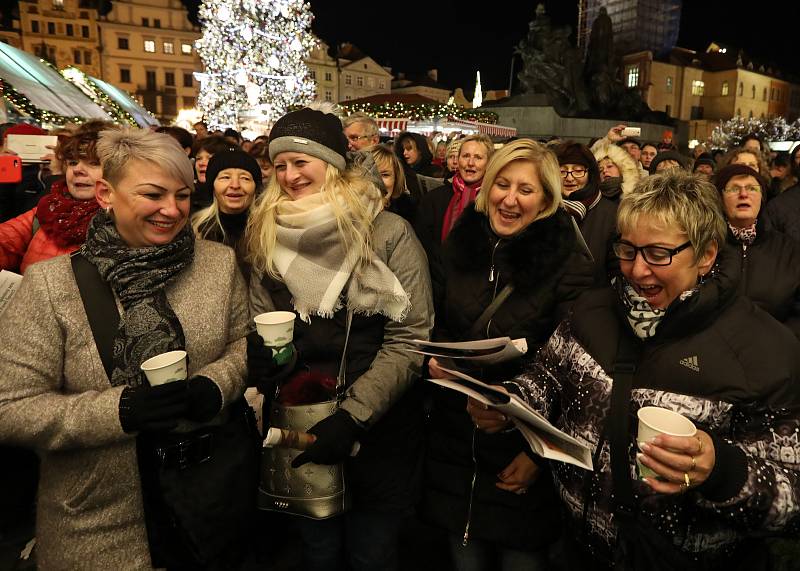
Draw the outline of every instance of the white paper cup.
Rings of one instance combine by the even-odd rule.
[[[255,322],[258,334],[262,337],[266,346],[275,347],[280,347],[291,343],[293,339],[294,321],[296,317],[295,313],[287,311],[273,311],[260,314],[254,317]]]
[[[671,410],[659,407],[648,406],[640,408],[637,413],[638,421],[637,443],[647,443],[656,436],[663,434],[671,436],[690,437],[695,435],[697,430],[692,421],[680,414]],[[657,474],[637,461],[640,477],[646,477],[657,478]]]
[[[187,355],[186,351],[180,350],[163,353],[155,356],[142,363],[140,367],[145,373],[150,385],[155,386],[188,378],[187,377]]]

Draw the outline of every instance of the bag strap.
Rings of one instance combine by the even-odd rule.
[[[340,363],[340,365],[337,377],[336,390],[337,401],[341,402],[344,397],[344,389],[346,385],[346,381],[345,377],[346,373],[346,357],[353,316],[353,310],[349,308],[347,312],[346,323],[345,341]]]
[[[78,251],[71,255],[71,264],[96,346],[108,379],[111,380],[113,368],[113,346],[120,320],[120,316],[112,290],[109,284],[102,279],[97,268]]]
[[[483,330],[505,300],[510,296],[514,289],[513,284],[510,283],[506,285],[494,299],[490,305],[486,307],[482,313],[474,323],[469,332],[469,338],[474,339],[481,338]]]
[[[632,515],[635,507],[635,501],[630,471],[628,450],[630,441],[629,437],[630,403],[633,380],[637,370],[639,352],[636,342],[629,332],[623,330],[620,334],[615,361],[612,368],[613,379],[609,417],[607,421],[607,428],[610,444],[612,481],[615,500],[615,512],[621,512]]]

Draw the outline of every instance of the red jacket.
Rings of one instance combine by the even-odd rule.
[[[64,247],[57,246],[45,230],[41,227],[33,234],[33,222],[37,209],[36,207],[12,219],[0,224],[0,269],[24,273],[27,267],[33,263],[49,259],[56,256],[70,253],[78,249],[79,245]]]

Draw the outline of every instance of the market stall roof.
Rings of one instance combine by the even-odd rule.
[[[112,117],[68,81],[54,68],[44,63],[37,57],[4,43],[0,42],[0,79],[3,83],[3,96],[13,105],[26,113],[31,113],[39,120],[58,122],[59,117],[66,120],[75,119],[95,119],[112,120]],[[46,116],[36,117],[36,111],[45,112]]]
[[[61,71],[63,76],[73,83],[90,98],[102,107],[119,121],[144,128],[161,125],[157,119],[126,92],[108,83],[89,75],[74,67],[69,67]]]

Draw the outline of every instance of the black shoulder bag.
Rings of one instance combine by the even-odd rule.
[[[615,503],[614,514],[617,530],[617,542],[614,557],[614,569],[621,571],[692,571],[699,568],[694,562],[677,548],[671,540],[640,515],[636,506],[630,471],[629,447],[631,443],[629,429],[631,392],[639,357],[635,341],[627,331],[621,331],[616,358],[613,368],[613,380],[610,411],[607,426],[611,456],[611,468]]]
[[[155,567],[202,566],[208,569],[225,568],[241,555],[251,530],[256,507],[261,440],[252,410],[242,398],[227,407],[223,414],[227,421],[220,425],[206,426],[189,433],[140,434],[137,438],[137,450],[151,558]],[[106,373],[110,380],[113,366],[113,344],[120,318],[112,290],[102,278],[94,265],[77,252],[71,255],[72,267],[96,345]]]

